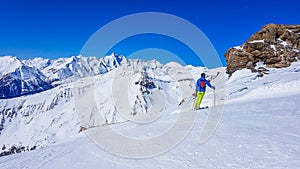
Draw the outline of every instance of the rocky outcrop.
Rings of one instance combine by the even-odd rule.
[[[292,62],[300,60],[300,25],[295,25],[269,24],[264,26],[260,31],[252,35],[249,40],[244,43],[243,45],[231,48],[225,53],[225,57],[227,62],[227,72],[230,76],[236,71],[245,68],[251,69],[254,73],[263,69],[256,66],[258,62],[263,62],[267,67],[274,68],[281,68],[290,66]]]

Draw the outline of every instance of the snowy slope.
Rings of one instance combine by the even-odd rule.
[[[258,74],[245,70],[235,72],[231,78],[222,83],[225,68],[210,69],[190,66],[183,67],[175,63],[162,65],[155,61],[145,62],[136,60],[127,62],[124,73],[117,69],[91,79],[86,78],[78,80],[73,84],[66,84],[47,91],[30,96],[4,100],[0,100],[1,114],[5,120],[1,122],[2,129],[0,137],[0,145],[5,144],[7,148],[20,142],[25,146],[37,146],[37,150],[3,157],[0,158],[1,168],[146,168],[300,168],[300,125],[300,81],[299,77],[300,66],[298,62],[287,68],[279,69],[270,69],[270,74],[262,77]],[[218,107],[213,107],[213,91],[208,89],[203,101],[203,106],[209,105],[211,108],[202,110],[197,114],[194,125],[183,141],[169,151],[151,158],[139,159],[123,158],[112,154],[98,147],[89,137],[82,133],[76,134],[82,125],[92,132],[98,128],[111,128],[129,137],[145,138],[161,134],[173,124],[182,113],[185,117],[195,113],[191,109],[194,99],[186,99],[184,112],[178,105],[183,98],[187,98],[194,92],[194,83],[199,76],[201,72],[206,72],[212,83],[218,87],[216,92]],[[217,129],[206,143],[199,144],[201,132],[205,126],[207,119],[213,116],[214,109],[218,109],[221,103],[225,103],[223,115]],[[133,114],[135,109],[145,116],[152,112],[147,108],[160,104],[166,105],[165,112],[154,122],[143,124],[128,121],[127,117]],[[114,91],[119,97],[124,86],[129,88],[127,93],[122,93],[128,97],[131,108],[130,114],[121,114],[116,107],[123,105],[127,102],[115,102]],[[95,105],[91,105],[90,95],[90,88],[95,98]],[[160,90],[165,98],[154,96]],[[123,83],[116,86],[115,81]],[[120,142],[120,147],[127,147]],[[24,112],[30,112],[26,117]],[[116,140],[106,140],[111,143]]]
[[[13,72],[18,68],[22,66],[22,63],[17,59],[19,58],[8,56],[4,56],[0,58],[0,65],[1,63],[0,71],[2,75],[7,74]]]
[[[45,77],[37,68],[33,67],[31,67],[23,63],[22,61],[15,57],[9,56],[3,56],[5,57],[0,57],[0,66],[1,64],[0,73],[0,98],[9,98],[23,95],[35,93],[46,90],[52,88],[51,84],[45,81]]]
[[[161,90],[167,99],[164,106],[169,106],[174,104],[178,104],[181,99],[182,92],[178,91],[178,82],[171,78],[179,72],[181,68],[166,71],[167,67],[155,61],[147,62],[136,60],[126,62],[122,68],[135,70],[130,72],[134,80],[128,82],[128,85],[124,84],[125,81],[117,82],[119,75],[123,76],[122,72],[115,70],[111,70],[110,72],[92,77],[81,78],[74,83],[64,84],[43,92],[32,95],[9,99],[0,100],[0,111],[1,115],[0,132],[0,144],[3,147],[2,152],[7,152],[13,147],[29,149],[33,147],[40,148],[62,140],[78,132],[81,126],[87,128],[115,123],[123,122],[128,120],[117,112],[115,103],[127,105],[122,100],[117,103],[118,96],[130,87],[128,93],[130,93],[129,101],[132,107],[127,115],[128,116],[139,113],[140,115],[147,114],[151,117],[150,109],[152,104],[157,104],[158,99],[153,99],[152,93],[156,93]],[[193,88],[193,82],[184,79],[180,82],[189,84],[189,88],[185,88],[185,95],[191,95]],[[95,104],[90,96],[89,90],[93,90]],[[86,106],[81,110],[78,104]],[[132,80],[128,76],[124,76],[128,80]],[[113,93],[118,94],[115,98]],[[77,86],[77,84],[82,84],[82,86]],[[81,122],[78,118],[83,119]],[[122,91],[115,92],[120,89]]]
[[[196,169],[203,168],[242,168],[260,168],[295,169],[299,168],[300,163],[299,146],[300,137],[299,128],[299,103],[299,94],[292,97],[284,97],[280,99],[276,99],[262,100],[245,104],[228,104],[223,115],[223,118],[217,130],[211,138],[204,144],[199,144],[199,135],[207,117],[208,110],[199,113],[195,124],[188,136],[177,146],[166,153],[152,158],[140,159],[136,160],[134,159],[118,157],[105,151],[98,146],[84,134],[80,134],[63,142],[38,150],[0,158],[0,162],[3,168],[10,168],[13,166],[19,168],[70,168],[74,169],[87,168],[116,168],[121,169],[126,168],[164,168],[168,169],[179,168],[192,168]],[[115,127],[121,130],[127,130],[132,128],[136,131],[140,127],[127,123]],[[162,119],[157,129],[166,124],[169,119]],[[272,106],[271,110],[266,110],[266,106]],[[283,103],[289,105],[288,107],[282,107]]]

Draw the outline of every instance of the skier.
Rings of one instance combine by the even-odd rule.
[[[200,109],[200,105],[201,103],[206,90],[206,86],[207,84],[210,88],[215,89],[215,87],[211,85],[209,81],[205,79],[205,73],[202,73],[201,76],[201,78],[197,80],[196,85],[196,94],[197,96],[195,104],[195,110],[199,110]]]

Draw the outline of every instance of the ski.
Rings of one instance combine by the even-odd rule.
[[[206,106],[205,107],[201,107],[200,110],[202,109],[206,109],[210,107]]]
[[[207,106],[203,107],[198,108],[200,109],[195,109],[195,108],[192,110],[197,110],[195,111],[200,110],[201,110],[209,108],[210,107]]]

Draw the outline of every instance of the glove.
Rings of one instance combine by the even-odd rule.
[[[212,86],[212,89],[216,89],[216,87],[214,86]]]

